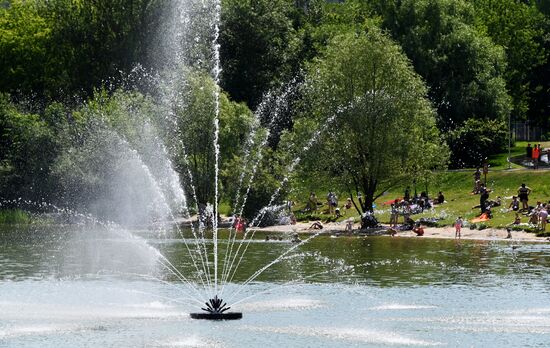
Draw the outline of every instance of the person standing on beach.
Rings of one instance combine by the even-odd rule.
[[[338,204],[337,197],[332,191],[330,191],[327,196],[327,203],[329,207],[329,214],[331,214],[331,215],[335,213],[335,208],[336,208]]]
[[[548,207],[546,203],[544,204],[543,204],[538,214],[539,219],[539,223],[540,229],[544,232],[546,231],[546,227],[548,216]]]
[[[398,214],[399,216],[398,204],[397,199],[395,202],[391,204],[390,223],[390,227],[396,227],[398,222]]]
[[[518,190],[518,197],[520,201],[522,204],[522,210],[524,210],[524,211],[529,209],[528,202],[528,197],[532,190],[528,187],[523,182]]]
[[[461,216],[460,216],[456,219],[455,224],[455,238],[461,238],[461,229],[463,225],[463,220]]]

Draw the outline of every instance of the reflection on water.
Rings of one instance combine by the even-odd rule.
[[[244,313],[244,318],[236,322],[204,322],[189,320],[188,313],[197,307],[187,300],[185,287],[171,274],[159,267],[155,247],[187,276],[195,272],[182,239],[157,240],[148,236],[147,230],[132,232],[142,237],[132,237],[127,232],[107,233],[74,226],[53,228],[34,227],[29,230],[5,229],[0,233],[0,346],[72,347],[77,346],[105,347],[166,346],[197,347],[267,346],[366,347],[392,346],[503,347],[544,347],[550,336],[550,306],[548,302],[550,278],[550,246],[546,244],[523,244],[513,247],[509,243],[378,237],[374,238],[320,237],[297,249],[245,287],[233,302],[245,299],[233,307]],[[265,241],[265,235],[257,234],[257,240],[251,243],[233,284],[226,290],[228,295],[240,289],[239,284],[292,246],[288,237],[281,241]]]

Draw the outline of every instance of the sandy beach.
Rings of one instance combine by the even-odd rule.
[[[526,242],[541,242],[550,243],[548,237],[538,237],[533,233],[529,233],[522,231],[512,231],[512,239],[507,238],[507,230],[489,228],[482,230],[471,230],[467,228],[462,228],[461,239],[468,240],[494,240]],[[341,234],[345,233],[346,222],[341,222],[323,223],[323,230],[310,229],[311,223],[299,222],[294,225],[286,225],[272,226],[256,229],[259,231],[277,233],[316,233],[322,231],[328,234]],[[454,227],[424,227],[424,236],[418,237],[411,231],[403,231],[397,232],[395,238],[405,237],[418,238],[430,238],[451,239],[455,239],[455,231]],[[358,232],[360,225],[355,222],[353,232]]]

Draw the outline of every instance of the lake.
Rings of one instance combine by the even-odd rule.
[[[189,312],[201,310],[194,291],[179,280],[180,275],[189,278],[202,266],[195,267],[186,248],[197,246],[171,234],[161,236],[146,229],[122,230],[69,226],[2,227],[0,237],[0,346],[15,347],[378,347],[415,347],[432,346],[455,347],[544,347],[550,345],[550,245],[489,241],[462,241],[413,238],[320,236],[298,247],[247,285],[241,285],[255,272],[294,246],[285,235],[282,241],[265,241],[265,234],[257,234],[250,244],[231,282],[223,288],[222,297],[232,303],[242,300],[230,310],[243,312],[243,319],[236,321],[205,321],[189,319]],[[224,259],[227,242],[219,245],[220,259]],[[179,272],[169,272],[168,263],[172,264]],[[196,286],[201,293],[201,283]]]

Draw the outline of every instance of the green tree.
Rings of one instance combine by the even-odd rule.
[[[490,38],[476,30],[474,6],[463,1],[447,0],[405,0],[397,2],[390,0],[380,0],[377,4],[377,9],[384,19],[383,25],[402,46],[406,54],[412,61],[416,71],[425,79],[429,87],[429,96],[437,108],[439,118],[438,123],[441,129],[454,129],[470,118],[506,120],[510,111],[510,99],[507,93],[505,80],[506,58],[502,48],[494,44]]]
[[[272,88],[276,87],[290,79],[300,66],[300,62],[297,58],[301,43],[300,37],[293,25],[292,17],[295,10],[293,1],[283,0],[224,0],[222,10],[222,24],[220,40],[223,71],[222,87],[237,101],[245,101],[250,108],[254,109],[262,99],[263,94]]]
[[[35,2],[17,0],[10,2],[8,7],[0,7],[0,73],[2,77],[0,81],[0,91],[7,92],[25,91],[29,92],[42,90],[46,82],[45,71],[45,62],[48,58],[48,46],[53,32],[49,22],[39,14],[38,7]]]
[[[505,75],[509,92],[513,100],[513,115],[515,119],[525,119],[536,103],[537,91],[542,88],[541,81],[536,78],[537,69],[548,62],[549,53],[544,44],[548,34],[545,27],[546,19],[533,2],[527,2],[511,0],[494,1],[490,0],[474,0],[476,15],[480,18],[478,26],[491,37],[494,42],[505,49],[508,66]]]
[[[7,95],[1,94],[0,99],[0,187],[1,197],[7,199],[19,198],[39,202],[49,198],[56,192],[56,188],[50,177],[50,168],[58,155],[59,147],[52,131],[46,122],[39,115],[21,112],[11,103]]]
[[[13,0],[0,7],[0,71],[3,77],[0,83],[0,91],[9,92],[14,96],[31,94],[35,97],[64,101],[76,95],[85,98],[91,96],[94,90],[107,82],[115,85],[120,84],[121,73],[126,75],[140,62],[145,64],[148,59],[148,38],[156,30],[162,20],[161,12],[169,2],[158,0],[77,1],[71,0],[31,1]]]
[[[161,16],[162,1],[148,0],[81,1],[67,0],[53,0],[40,3],[40,12],[49,22],[52,29],[46,65],[46,76],[49,80],[48,93],[55,98],[61,98],[68,93],[76,93],[91,96],[94,90],[107,82],[116,84],[120,82],[121,72],[127,74],[139,63],[144,63],[147,57],[147,39],[155,29]]]
[[[358,207],[361,213],[371,211],[374,199],[406,177],[411,175],[422,175],[423,172],[444,164],[447,158],[447,147],[440,139],[435,123],[434,113],[426,96],[426,87],[398,46],[378,30],[373,28],[366,33],[349,33],[335,37],[327,47],[325,54],[310,65],[306,93],[313,118],[305,117],[297,120],[293,142],[302,142],[312,137],[306,135],[310,129],[320,129],[324,131],[321,139],[304,160],[309,172],[316,171],[323,173],[348,191],[352,197],[361,192],[363,196]],[[328,154],[321,157],[319,153]]]
[[[193,183],[199,204],[213,203],[214,194],[215,167],[214,128],[215,106],[214,94],[216,87],[211,77],[207,74],[188,70],[185,74],[185,83],[178,88],[178,96],[173,102],[173,113],[177,121],[177,128],[167,132],[168,140],[177,151],[176,160],[177,167],[186,185],[186,192],[192,192],[191,182]],[[232,192],[230,186],[236,183],[231,180],[234,176],[230,172],[234,171],[238,172],[239,168],[225,168],[229,163],[233,163],[234,158],[242,155],[243,146],[253,122],[252,114],[245,104],[232,102],[225,93],[220,93],[219,135],[220,153],[219,165],[221,174],[226,173],[220,183],[225,192]],[[192,177],[187,176],[190,170]]]
[[[453,131],[448,134],[448,142],[453,153],[451,161],[453,167],[459,168],[466,167],[481,167],[490,155],[492,155],[504,152],[508,146],[508,137],[507,126],[505,122],[496,120],[484,120],[470,119],[465,122],[463,126]]]

